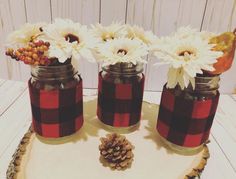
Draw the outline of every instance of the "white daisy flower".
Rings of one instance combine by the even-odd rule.
[[[120,38],[109,41],[106,43],[99,44],[96,50],[99,55],[99,56],[98,60],[104,62],[104,65],[113,65],[117,63],[123,62],[132,63],[135,65],[139,62],[142,63],[147,63],[145,62],[147,61],[142,58],[147,55],[148,51],[147,46],[143,44],[140,40],[134,39],[123,38]]]
[[[170,88],[174,88],[178,84],[182,89],[187,88],[190,82],[194,90],[195,87],[195,78],[197,74],[202,74],[203,70],[212,71],[214,70],[213,65],[217,60],[215,60],[223,54],[220,52],[212,51],[213,45],[208,43],[208,41],[204,40],[198,36],[186,37],[182,39],[174,37],[169,37],[160,39],[156,45],[152,47],[153,54],[160,59],[165,63],[170,65],[168,74],[168,78],[167,87]]]
[[[135,25],[134,26],[126,25],[126,37],[132,39],[136,39],[134,38],[141,40],[144,44],[149,45],[153,44],[156,41],[157,37],[150,31],[146,31],[142,28]]]
[[[34,40],[39,37],[42,33],[40,29],[45,26],[45,23],[41,23],[31,24],[27,23],[20,28],[20,29],[13,32],[7,37],[7,43],[12,46],[21,47],[26,45],[30,42]]]
[[[208,40],[214,36],[216,36],[216,34],[211,32],[203,31],[200,32],[199,30],[192,28],[189,26],[185,26],[187,27],[182,27],[178,28],[176,32],[172,35],[176,37],[174,38],[178,38],[181,39],[190,37],[194,36],[198,36],[204,40]]]
[[[74,22],[68,19],[55,19],[54,23],[49,25],[44,28],[43,29],[47,39],[50,43],[49,51],[49,56],[52,57],[56,57],[60,63],[64,63],[68,58],[72,58],[72,61],[80,59],[82,57],[86,58],[87,60],[94,61],[94,59],[90,49],[93,48],[96,41],[91,35],[86,26]]]
[[[117,38],[124,37],[126,32],[125,33],[124,25],[123,25],[120,23],[115,23],[113,22],[112,24],[108,26],[104,26],[100,24],[92,25],[92,31],[95,37],[101,42],[105,42],[109,40],[111,40]]]
[[[176,32],[171,35],[175,36],[177,38],[182,38],[180,39],[184,38],[188,38],[188,37],[197,35],[199,32],[198,30],[190,27],[191,26],[185,26],[187,27],[182,27],[178,28]]]

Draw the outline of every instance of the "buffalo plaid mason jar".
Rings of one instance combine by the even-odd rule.
[[[198,75],[200,76],[195,77],[195,87],[194,91],[191,85],[183,90],[181,90],[179,86],[173,89],[169,89],[164,86],[162,94],[157,124],[157,130],[160,135],[162,140],[171,148],[176,152],[185,154],[188,153],[193,153],[201,151],[203,144],[207,142],[212,124],[216,111],[220,94],[218,90],[219,86],[218,83],[220,79],[218,75],[214,76],[202,76]]]
[[[117,63],[113,65],[104,66],[99,74],[98,95],[97,115],[99,119],[108,129],[115,130],[121,132],[130,132],[138,128],[141,116],[141,111],[143,95],[144,85],[144,74],[142,73],[143,69],[143,64],[138,63],[137,65],[130,63]]]
[[[79,130],[82,126],[83,122],[83,114],[82,81],[81,77],[71,64],[61,64],[63,65],[51,66],[33,66],[31,69],[31,74],[32,76],[28,82],[30,97],[32,113],[32,125],[35,132],[39,135],[43,137],[50,138],[57,138],[67,136],[72,134]]]

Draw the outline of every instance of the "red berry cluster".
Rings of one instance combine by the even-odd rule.
[[[16,60],[18,61],[22,61],[26,64],[33,65],[50,65],[51,61],[50,60],[45,54],[45,52],[47,52],[49,48],[50,44],[49,42],[45,42],[41,40],[40,40],[36,42],[31,42],[25,47],[20,48],[16,50],[15,50],[11,48],[7,49],[6,54],[6,55],[11,57],[11,58]]]

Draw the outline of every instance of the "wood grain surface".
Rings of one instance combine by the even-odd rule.
[[[139,25],[148,30],[152,30],[156,35],[161,36],[170,34],[179,27],[185,25],[190,25],[200,30],[209,30],[215,32],[232,31],[236,26],[236,0],[118,0],[32,0],[0,0],[0,78],[27,81],[30,75],[30,68],[26,65],[17,63],[4,56],[5,43],[5,39],[8,34],[19,27],[26,22],[34,23],[42,21],[51,22],[55,17],[69,18],[80,23],[88,25],[99,22],[105,25],[107,25],[114,21]],[[163,85],[166,81],[166,76],[167,68],[164,66],[154,68],[153,63],[158,59],[148,59],[150,60],[145,69],[146,78],[145,89],[151,91],[161,91]],[[83,59],[80,63],[80,72],[84,80],[84,87],[89,88],[97,88],[97,76],[99,69],[98,65],[87,62]],[[236,87],[236,82],[235,78],[230,78],[236,74],[236,63],[234,63],[231,69],[221,76],[221,85],[220,90],[224,93],[232,93]]]

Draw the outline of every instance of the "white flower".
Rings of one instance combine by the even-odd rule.
[[[92,25],[92,31],[94,35],[99,41],[100,42],[105,42],[109,40],[111,40],[117,38],[123,37],[125,36],[125,32],[124,25],[122,25],[119,23],[115,23],[113,22],[112,24],[108,26],[104,26],[100,24]]]
[[[217,35],[211,32],[203,31],[200,32],[199,30],[189,27],[191,26],[185,26],[187,27],[182,27],[178,28],[176,32],[172,35],[176,38],[182,39],[185,38],[196,36],[198,36],[204,40],[208,40],[214,36],[215,36]]]
[[[135,25],[134,26],[126,25],[126,30],[127,32],[126,37],[132,39],[137,39],[141,40],[144,44],[149,45],[153,44],[156,41],[157,37],[150,31],[144,31],[144,29]]]
[[[197,74],[202,74],[203,70],[212,71],[214,70],[213,65],[217,60],[216,59],[222,55],[222,53],[211,50],[214,45],[208,43],[208,41],[204,40],[198,36],[191,36],[183,38],[178,38],[175,36],[160,39],[156,45],[152,47],[155,56],[161,59],[165,63],[170,65],[168,74],[168,78],[167,87],[170,88],[174,88],[178,83],[182,89],[188,86],[190,82],[195,89],[195,78]]]
[[[137,64],[137,62],[144,63],[147,61],[142,58],[143,57],[148,54],[147,46],[143,44],[140,40],[134,39],[123,38],[119,38],[106,42],[108,43],[103,43],[98,45],[97,50],[98,56],[98,60],[103,61],[104,65],[108,65],[112,64],[113,65],[120,62],[125,62],[130,63]]]
[[[22,26],[19,30],[17,30],[10,34],[7,38],[7,43],[12,46],[17,46],[17,47],[21,46],[25,46],[28,43],[34,40],[43,33],[39,29],[46,25],[44,24],[46,23],[40,23],[32,24],[26,23],[26,24]]]
[[[87,29],[87,27],[82,25],[78,23],[74,23],[74,22],[68,19],[55,19],[54,23],[49,25],[44,28],[43,29],[47,39],[46,40],[50,42],[49,52],[49,56],[52,57],[56,57],[60,63],[64,63],[68,58],[72,58],[72,61],[80,59],[82,57],[86,58],[88,60],[94,61],[94,59],[90,49],[94,47],[94,45],[96,42]]]
[[[185,38],[189,38],[187,37],[198,35],[199,31],[196,29],[189,27],[191,26],[185,26],[187,27],[182,27],[178,28],[176,32],[172,34],[174,35],[173,36],[177,37],[175,38],[181,38],[179,39]]]

